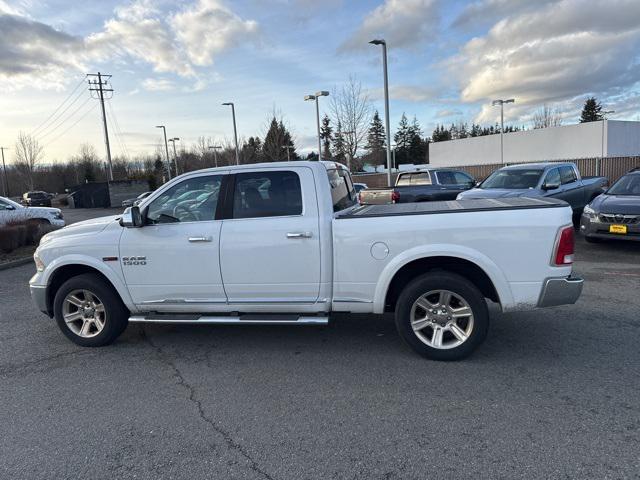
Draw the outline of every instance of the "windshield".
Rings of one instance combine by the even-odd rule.
[[[512,170],[499,170],[490,175],[479,187],[483,189],[531,189],[536,187],[543,172],[541,169],[514,169]]]
[[[617,181],[606,193],[610,195],[621,195],[640,196],[640,175],[635,174],[624,176]]]
[[[0,202],[2,202],[2,203],[14,206],[16,208],[24,208],[23,206],[5,197],[0,197]]]

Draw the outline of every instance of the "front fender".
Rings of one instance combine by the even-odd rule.
[[[55,258],[45,269],[38,278],[34,277],[31,283],[43,286],[48,286],[53,274],[61,267],[72,265],[80,265],[90,267],[96,270],[106,277],[116,290],[126,307],[133,313],[137,310],[128,290],[121,277],[111,268],[105,262],[89,256],[77,254],[70,254],[61,257]],[[115,264],[119,267],[119,262]]]
[[[491,280],[496,290],[503,309],[513,303],[513,295],[509,285],[501,269],[487,256],[471,248],[459,245],[441,244],[416,246],[399,254],[388,263],[381,273],[377,282],[374,295],[374,313],[383,313],[388,289],[395,274],[403,267],[413,261],[431,257],[449,257],[462,259],[473,263],[483,270]]]

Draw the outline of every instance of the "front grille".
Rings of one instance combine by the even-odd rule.
[[[640,223],[640,215],[632,215],[610,214],[604,214],[600,213],[599,216],[600,221],[604,223],[632,225]]]

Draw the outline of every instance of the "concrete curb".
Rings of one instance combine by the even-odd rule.
[[[31,256],[27,257],[0,264],[0,271],[20,266],[33,262],[33,258],[34,257]]]

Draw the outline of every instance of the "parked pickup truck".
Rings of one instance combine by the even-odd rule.
[[[555,199],[508,199],[497,204],[492,201],[463,201],[359,206],[348,169],[337,163],[304,161],[223,167],[186,173],[170,181],[136,206],[130,207],[123,214],[77,223],[45,236],[34,255],[37,271],[30,281],[31,296],[41,311],[54,318],[63,334],[81,346],[101,346],[113,342],[130,323],[324,325],[332,312],[380,314],[393,311],[399,334],[416,352],[433,359],[450,360],[467,356],[484,340],[490,323],[486,299],[498,303],[504,312],[575,303],[581,292],[583,280],[572,276],[573,238],[570,207]],[[196,201],[172,201],[194,190],[210,192]]]
[[[459,170],[443,169],[422,169],[414,171],[399,173],[394,188],[370,188],[361,192],[359,196],[359,202],[364,205],[418,202],[442,200],[455,200],[458,194],[475,186],[477,182],[468,174]]]
[[[549,197],[563,200],[570,204],[574,213],[573,219],[577,222],[585,206],[604,191],[608,184],[608,180],[604,177],[582,177],[575,163],[549,163],[538,163],[522,164],[505,167],[495,171],[476,188],[459,194],[457,198],[461,200],[488,198],[531,197]]]

